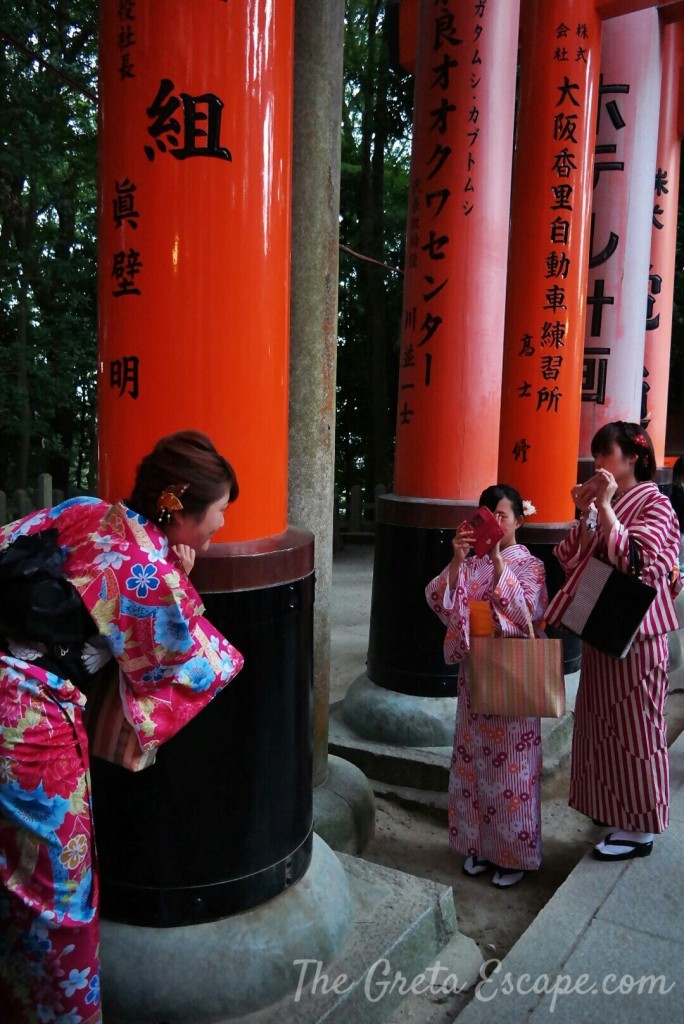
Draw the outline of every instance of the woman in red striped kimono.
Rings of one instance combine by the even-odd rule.
[[[88,743],[83,720],[88,695],[96,685],[87,673],[113,657],[122,672],[121,703],[143,752],[157,749],[203,708],[242,668],[243,658],[205,618],[199,597],[188,577],[196,551],[205,550],[238,492],[236,476],[205,435],[185,430],[161,440],[139,467],[134,494],[124,505],[82,496],[30,515],[0,530],[0,973],[0,1020],[5,1024],[101,1024],[97,866],[93,846]]]
[[[454,555],[448,566],[425,588],[428,602],[447,628],[444,649],[446,663],[460,663],[456,723],[449,784],[449,847],[465,857],[464,873],[473,877],[494,869],[492,884],[504,889],[520,881],[526,871],[538,869],[541,858],[540,782],[542,767],[540,720],[477,714],[471,710],[468,683],[468,661],[471,635],[527,636],[530,617],[537,632],[547,603],[544,564],[516,542],[516,530],[524,522],[522,498],[514,488],[496,484],[484,490],[479,503],[494,513],[505,534],[485,557],[468,556],[474,535],[467,523],[461,523],[453,540]]]
[[[643,570],[641,578],[658,592],[625,659],[615,659],[583,644],[581,677],[575,710],[569,805],[601,824],[611,825],[611,831],[592,851],[598,860],[621,860],[651,854],[654,834],[663,832],[669,823],[668,758],[664,708],[668,687],[668,632],[680,628],[672,599],[681,585],[672,570],[678,565],[679,527],[670,502],[653,481],[657,465],[651,441],[638,424],[616,421],[601,428],[591,443],[597,473],[583,485],[573,488],[573,498],[582,516],[555,550],[568,579],[549,606],[547,621],[558,625],[575,592],[577,579],[592,553],[607,559],[624,573],[630,566],[630,539],[637,545]]]

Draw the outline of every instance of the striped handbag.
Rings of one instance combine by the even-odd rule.
[[[572,600],[561,617],[561,624],[597,650],[614,658],[621,659],[626,657],[638,632],[642,622],[657,595],[656,589],[641,580],[642,567],[638,546],[629,538],[630,568],[629,573],[621,572],[612,565],[592,555],[587,561],[579,576]]]
[[[565,712],[565,687],[563,669],[562,641],[558,639],[535,638],[531,620],[528,615],[529,638],[471,636],[468,676],[471,709],[478,713],[499,715],[507,717],[561,717]]]
[[[143,751],[133,728],[125,717],[121,695],[120,671],[117,662],[112,659],[98,674],[87,698],[87,705],[84,716],[84,723],[88,737],[90,757],[97,757],[135,772],[151,766],[155,761],[157,750]]]

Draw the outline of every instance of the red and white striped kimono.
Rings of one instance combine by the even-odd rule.
[[[456,723],[449,784],[449,847],[465,856],[474,855],[486,858],[500,867],[524,870],[538,869],[541,859],[541,825],[540,786],[542,758],[540,718],[517,718],[477,714],[470,710],[467,657],[470,649],[470,618],[468,601],[490,601],[495,636],[527,636],[527,611],[538,628],[547,602],[544,565],[522,545],[513,544],[501,552],[505,567],[496,586],[491,559],[470,557],[461,564],[454,594],[448,587],[448,567],[426,587],[427,602],[447,627],[444,645],[445,662],[460,663]]]
[[[548,608],[547,622],[558,624],[575,591],[578,576],[591,553],[605,557],[621,571],[629,571],[629,538],[635,541],[641,555],[643,581],[657,588],[657,594],[625,659],[615,659],[583,644],[580,684],[576,700],[569,805],[586,815],[620,829],[659,833],[669,824],[669,773],[664,708],[668,687],[667,669],[668,657],[667,632],[680,628],[669,583],[669,573],[678,562],[680,538],[677,519],[670,502],[652,482],[639,483],[613,502],[613,510],[617,518],[607,545],[597,528],[584,555],[580,554],[579,523],[575,524],[566,538],[554,550],[568,578]]]

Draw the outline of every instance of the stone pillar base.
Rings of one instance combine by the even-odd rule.
[[[364,674],[356,679],[347,692],[343,705],[343,717],[346,724],[360,737],[391,745],[419,747],[452,746],[457,702],[457,697],[422,697],[393,691],[376,685]]]
[[[313,790],[313,826],[316,833],[337,852],[361,854],[373,837],[375,829],[375,802],[372,789],[364,773],[352,763],[334,755],[328,755],[328,775],[324,783]]]
[[[311,864],[304,878],[277,897],[251,911],[206,924],[171,928],[149,928],[102,921],[101,953],[104,1015],[109,1024],[193,1024],[238,1018],[261,1009],[296,990],[302,967],[293,962],[304,958],[329,963],[337,956],[349,934],[354,914],[348,880],[340,861],[323,841],[315,835]]]

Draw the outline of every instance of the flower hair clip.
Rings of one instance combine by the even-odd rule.
[[[643,434],[637,434],[633,439],[633,444],[644,449],[648,449],[649,445],[646,436]]]
[[[523,507],[523,514],[525,518],[530,516],[536,514],[537,510],[536,508],[529,500],[525,499],[522,503]]]
[[[156,505],[158,511],[157,522],[161,525],[168,523],[170,520],[173,512],[182,511],[183,505],[180,500],[183,494],[188,490],[189,484],[177,484],[166,487],[157,500]]]

